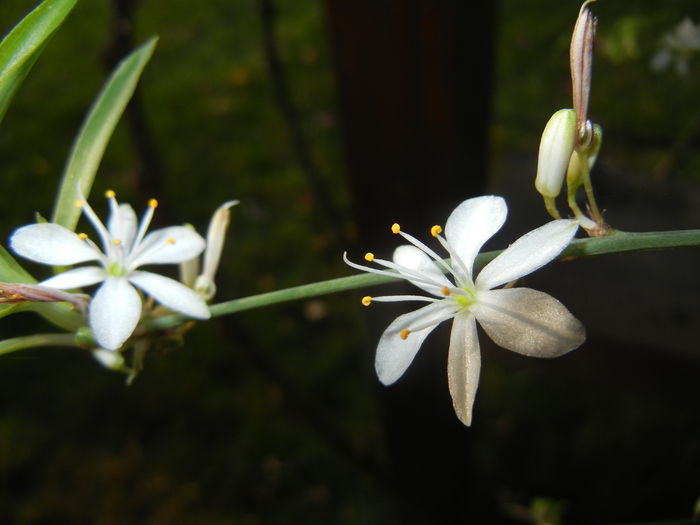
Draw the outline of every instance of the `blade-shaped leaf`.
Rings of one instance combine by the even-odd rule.
[[[45,0],[22,20],[14,28],[0,43],[0,119],[1,121],[14,94],[35,63],[49,40],[57,30],[78,0]]]
[[[53,324],[66,330],[73,331],[84,324],[83,317],[66,303],[37,303],[28,302],[24,303],[0,305],[0,318],[23,311],[34,311]],[[25,270],[20,265],[4,247],[0,245],[0,281],[12,283],[37,283],[35,279]]]
[[[108,141],[136,87],[139,78],[154,49],[158,38],[154,37],[133,52],[118,65],[111,75],[88,114],[74,143],[64,172],[59,194],[55,206],[52,221],[74,231],[81,211],[74,205],[78,197],[78,183],[84,196],[88,196],[97,170]]]
[[[25,270],[20,265],[4,247],[0,245],[0,281],[4,282],[33,284],[37,281]]]

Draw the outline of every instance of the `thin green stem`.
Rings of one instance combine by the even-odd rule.
[[[684,230],[680,231],[635,233],[617,232],[608,236],[574,240],[560,255],[559,260],[628,252],[700,246],[700,230]],[[304,299],[355,289],[389,283],[402,279],[372,274],[362,274],[313,283],[237,299],[210,306],[211,313],[214,317],[290,301]],[[150,320],[144,323],[144,328],[148,331],[155,331],[176,327],[187,320],[177,314]],[[475,262],[476,272],[497,256],[502,251],[492,251],[479,254]]]
[[[582,168],[582,178],[583,184],[589,207],[593,216],[593,219],[599,224],[603,223],[603,219],[594,196],[593,189],[590,177],[590,170],[587,169],[588,163],[588,158],[586,155],[581,163],[582,166],[586,166],[586,169]]]
[[[561,216],[556,206],[556,202],[555,198],[544,196],[545,207],[549,214],[555,219],[560,219]]]
[[[81,347],[76,341],[74,334],[58,333],[50,334],[38,334],[8,339],[0,342],[0,355],[2,355],[20,350],[37,347],[53,347],[57,346],[64,347]]]
[[[591,222],[582,211],[578,205],[576,201],[576,195],[578,190],[580,186],[580,179],[577,179],[575,183],[567,185],[567,201],[570,208],[573,212],[576,218],[585,223],[586,221]]]

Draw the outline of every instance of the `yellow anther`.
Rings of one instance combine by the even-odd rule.
[[[438,225],[435,225],[431,227],[430,232],[433,237],[437,237],[441,232],[442,234],[442,227]]]
[[[374,254],[370,252],[367,252],[364,257],[366,261],[371,262],[374,260]]]
[[[397,223],[395,223],[391,226],[391,230],[393,234],[398,234],[400,231],[400,225]]]
[[[78,236],[80,240],[86,240],[88,237],[88,235],[84,233],[80,233]]]
[[[75,202],[75,206],[79,208],[82,208],[85,204],[85,202],[81,200],[76,200]]]
[[[158,205],[158,201],[155,199],[153,198],[148,201],[148,206],[153,207],[151,208],[156,208]]]
[[[441,293],[445,296],[448,296],[452,294],[447,286],[443,286],[441,289]]]
[[[121,240],[117,239],[114,239],[112,242],[112,244],[116,246],[116,245],[120,245],[121,244]]]
[[[405,329],[401,331],[399,335],[402,340],[406,340],[411,332],[410,330],[406,329]]]
[[[170,237],[166,239],[166,241],[167,243],[173,245],[171,244],[175,244],[176,240],[174,238]]]
[[[112,190],[107,190],[105,193],[105,197],[108,198],[114,198],[116,195],[114,191]]]
[[[372,301],[372,297],[370,296],[366,296],[361,299],[361,303],[365,306],[369,306],[370,305]]]

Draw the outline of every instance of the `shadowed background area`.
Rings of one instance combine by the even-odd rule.
[[[393,387],[381,387],[373,371],[374,349],[382,330],[407,305],[360,306],[363,290],[252,311],[196,325],[183,342],[162,344],[148,355],[145,370],[131,386],[78,350],[42,349],[0,357],[0,522],[12,524],[379,523],[524,523],[548,513],[549,523],[608,523],[690,518],[700,491],[698,307],[697,249],[615,256],[557,264],[525,279],[524,284],[560,298],[586,326],[589,339],[581,349],[552,362],[528,359],[495,347],[482,336],[483,368],[472,428],[464,428],[453,414],[446,382],[447,326],[432,334],[407,372]],[[21,88],[0,127],[3,194],[0,235],[4,242],[14,228],[50,214],[63,165],[86,111],[115,62],[154,33],[161,37],[135,96],[107,149],[90,201],[104,215],[103,190],[112,189],[140,213],[151,196],[159,198],[156,225],[190,222],[202,233],[214,209],[227,199],[238,198],[220,272],[217,301],[354,273],[340,261],[344,249],[357,261],[368,249],[387,258],[397,244],[388,227],[395,222],[422,239],[463,199],[485,193],[503,194],[509,203],[510,221],[487,248],[499,248],[549,219],[533,186],[539,135],[553,111],[571,105],[567,50],[579,3],[553,0],[484,2],[399,0],[213,0],[201,6],[185,1],[92,0],[80,2]],[[592,4],[599,21],[589,116],[604,127],[604,144],[592,179],[611,225],[629,231],[693,228],[700,224],[700,105],[700,52],[685,52],[686,71],[651,68],[668,32],[687,16],[700,20],[694,0],[663,3],[642,0]],[[1,320],[2,338],[50,329],[29,313]],[[35,4],[26,0],[3,0],[0,33],[4,34]],[[26,265],[40,279],[48,269]],[[401,284],[383,288],[400,294]]]

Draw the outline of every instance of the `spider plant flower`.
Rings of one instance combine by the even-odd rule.
[[[440,226],[433,226],[430,231],[451,258],[446,259],[414,237],[401,231],[399,224],[392,225],[392,232],[400,235],[411,244],[397,247],[391,261],[376,258],[369,252],[364,259],[387,269],[378,269],[353,263],[344,255],[345,262],[354,268],[373,273],[401,277],[425,291],[428,295],[401,295],[363,298],[362,303],[367,306],[374,302],[419,301],[429,304],[414,311],[401,315],[393,321],[381,336],[376,353],[375,368],[381,382],[388,386],[399,379],[411,363],[424,340],[435,327],[444,321],[453,320],[449,348],[447,372],[449,388],[457,417],[466,425],[471,425],[473,405],[480,375],[480,351],[477,333],[477,321],[494,342],[502,347],[527,356],[552,358],[562,355],[580,346],[585,339],[585,328],[559,301],[545,293],[528,288],[496,288],[531,273],[556,258],[572,239],[578,227],[576,220],[554,220],[524,235],[484,267],[477,277],[473,278],[472,269],[477,253],[485,242],[502,227],[507,214],[506,202],[498,196],[484,196],[466,200],[455,209],[447,220],[444,238]]]
[[[134,286],[140,289],[168,308],[194,318],[203,319],[210,318],[207,306],[194,291],[173,279],[137,269],[148,264],[176,264],[195,257],[204,250],[205,241],[199,234],[183,226],[169,227],[146,233],[158,201],[150,199],[148,208],[139,224],[133,208],[127,204],[118,205],[114,192],[106,192],[110,207],[110,217],[106,227],[86,201],[81,200],[76,203],[98,233],[102,246],[102,251],[85,233],[77,234],[56,223],[41,223],[24,226],[14,232],[10,240],[11,248],[21,256],[39,263],[58,266],[77,264],[94,260],[100,265],[82,266],[59,274],[40,283],[43,286],[61,289],[72,289],[101,283],[89,305],[88,318],[95,340],[100,347],[111,350],[120,348],[136,328],[142,313],[142,299]]]

